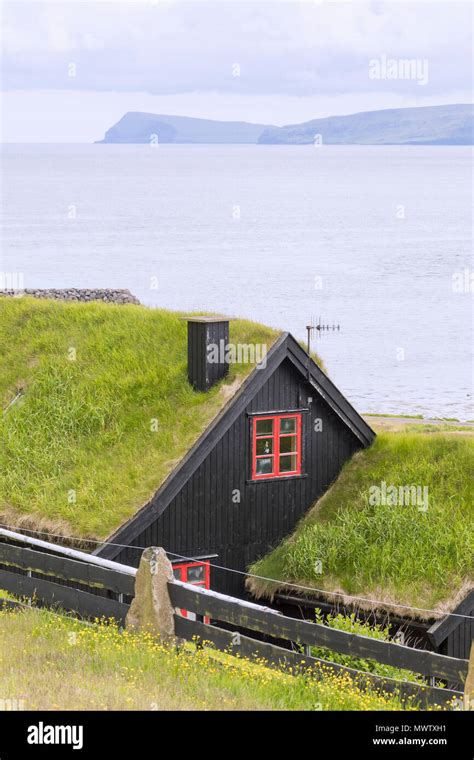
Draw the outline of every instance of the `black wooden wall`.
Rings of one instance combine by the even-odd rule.
[[[474,641],[474,619],[463,619],[455,629],[451,631],[439,649],[440,653],[445,654],[449,656],[469,659],[471,648]],[[465,614],[474,615],[474,609]]]
[[[343,464],[362,444],[286,359],[264,385],[243,413],[223,436],[208,456],[161,515],[126,548],[115,559],[119,562],[137,565],[142,551],[132,547],[161,546],[166,550],[187,556],[218,554],[211,562],[244,572],[250,563],[265,554],[290,533],[301,517],[337,476]],[[249,482],[251,476],[250,413],[293,410],[304,409],[302,435],[303,477]],[[244,576],[211,568],[211,588],[234,595],[242,595]],[[322,431],[314,432],[314,420],[322,419]],[[235,496],[240,491],[240,502]]]

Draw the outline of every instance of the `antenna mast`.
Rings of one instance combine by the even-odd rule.
[[[321,335],[321,331],[340,331],[340,324],[335,324],[331,325],[327,324],[323,324],[321,321],[321,315],[318,319],[317,325],[314,322],[314,317],[311,318],[311,323],[306,325],[307,335],[307,371],[308,381],[310,378],[310,366],[311,358],[310,354],[311,346],[311,336],[313,331],[317,331],[316,335]]]

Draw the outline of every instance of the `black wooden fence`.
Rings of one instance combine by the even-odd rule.
[[[175,615],[175,631],[178,636],[190,641],[196,637],[213,644],[218,648],[243,657],[257,657],[265,659],[269,665],[295,670],[308,669],[348,674],[362,685],[375,687],[389,693],[397,692],[404,697],[416,697],[423,705],[442,704],[451,699],[463,697],[457,688],[461,688],[467,677],[468,661],[442,655],[331,628],[325,625],[284,616],[276,611],[201,588],[175,582],[167,584],[173,606],[212,618],[212,625]],[[264,641],[260,641],[217,626],[217,622],[256,632],[267,637],[283,639],[301,646],[307,650],[311,646],[323,647],[341,654],[350,655],[407,670],[429,678],[431,685],[426,685],[384,677],[339,665]],[[456,689],[441,688],[433,685],[436,680],[455,685]]]
[[[74,612],[83,617],[111,617],[123,625],[130,605],[123,602],[124,597],[134,597],[136,568],[100,559],[86,553],[53,544],[0,528],[0,588],[17,596],[31,598],[39,606],[48,606]],[[13,606],[3,601],[4,606]]]
[[[348,674],[361,685],[371,686],[390,693],[398,692],[402,697],[414,696],[421,705],[442,704],[453,698],[462,698],[462,689],[468,673],[468,661],[330,628],[325,625],[287,617],[270,608],[177,581],[168,582],[169,597],[175,610],[175,632],[177,637],[190,641],[198,639],[236,656],[265,659],[268,665],[295,671],[307,670]],[[0,529],[0,588],[19,597],[26,597],[35,604],[71,611],[85,618],[113,618],[123,625],[129,606],[124,599],[133,598],[136,569],[76,551]],[[412,671],[430,681],[425,684],[396,680],[349,668],[313,657],[309,654],[311,646],[324,647],[332,651]],[[196,620],[180,615],[181,609],[196,613]],[[262,639],[286,640],[288,648]],[[437,680],[456,688],[444,688],[434,685]],[[3,606],[11,606],[19,603],[4,600]],[[202,622],[205,616],[211,623]]]

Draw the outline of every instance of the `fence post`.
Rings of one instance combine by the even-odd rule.
[[[468,671],[465,684],[464,695],[464,701],[467,709],[470,709],[471,702],[474,708],[474,641],[471,645],[470,656],[468,666]]]
[[[147,631],[159,636],[165,643],[175,643],[174,610],[168,592],[168,582],[173,581],[173,569],[164,549],[155,547],[148,547],[143,551],[135,581],[135,596],[126,617],[126,628],[138,631]]]

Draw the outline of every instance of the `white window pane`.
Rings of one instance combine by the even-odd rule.
[[[270,474],[273,472],[273,456],[268,458],[261,458],[256,460],[256,471],[257,475]]]
[[[187,573],[187,579],[189,583],[194,583],[204,581],[205,577],[205,572],[204,565],[193,567],[189,567]]]
[[[293,417],[289,418],[284,418],[280,420],[280,433],[285,434],[292,433],[296,433],[296,418]]]

